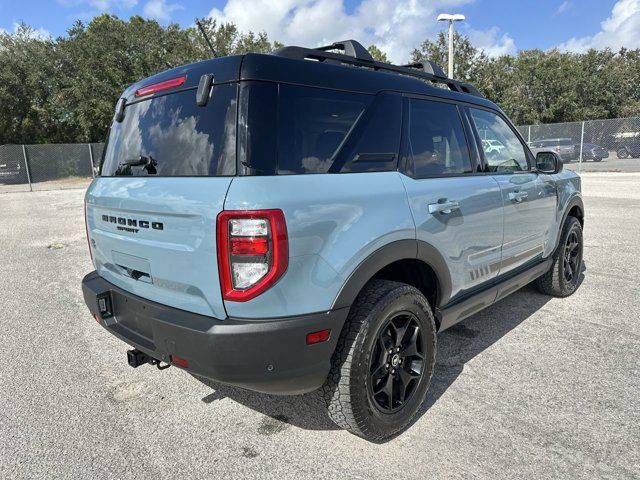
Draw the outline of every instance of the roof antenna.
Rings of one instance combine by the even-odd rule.
[[[196,18],[196,20],[195,21],[201,33],[213,54],[214,57],[218,57],[215,50],[200,20]]]

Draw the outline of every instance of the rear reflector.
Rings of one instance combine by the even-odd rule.
[[[328,329],[323,330],[307,334],[306,339],[306,343],[309,345],[323,342],[329,340],[331,331],[332,330]]]
[[[189,364],[187,360],[182,358],[175,355],[170,355],[170,361],[177,366],[184,368],[188,368]]]
[[[179,77],[152,84],[138,89],[135,93],[135,97],[137,97],[149,95],[165,90],[178,87],[184,84],[186,80],[186,76]]]

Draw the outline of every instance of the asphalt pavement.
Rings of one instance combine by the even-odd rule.
[[[640,174],[593,173],[582,176],[586,207],[584,279],[577,293],[568,299],[551,299],[528,287],[438,336],[437,366],[428,398],[413,427],[388,443],[372,444],[333,427],[312,395],[300,397],[271,397],[224,386],[207,384],[174,367],[162,372],[147,365],[134,370],[126,364],[126,346],[96,324],[83,303],[79,281],[91,268],[83,223],[82,190],[1,194],[0,204],[0,478],[292,478],[416,479],[471,478],[640,478],[640,273]]]

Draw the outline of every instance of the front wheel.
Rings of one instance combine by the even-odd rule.
[[[390,437],[406,428],[424,401],[434,368],[436,348],[436,329],[433,314],[425,297],[414,287],[393,281],[373,280],[362,291],[352,307],[332,359],[332,368],[322,391],[330,417],[338,426],[366,439],[376,441]]]

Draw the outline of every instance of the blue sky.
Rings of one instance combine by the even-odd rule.
[[[520,49],[560,47],[567,50],[580,51],[590,47],[640,48],[640,0],[358,0],[22,0],[0,0],[0,29],[12,32],[17,21],[23,21],[35,28],[42,34],[63,35],[75,19],[88,20],[98,13],[109,12],[125,18],[135,14],[158,19],[161,23],[176,22],[184,26],[190,25],[195,17],[211,16],[222,21],[234,21],[240,28],[267,32],[272,39],[304,45],[318,44],[348,37],[359,39],[365,44],[376,43],[396,61],[404,61],[413,46],[417,46],[423,38],[432,38],[444,25],[435,21],[438,12],[463,13],[468,19],[458,27],[490,54],[513,53]]]

